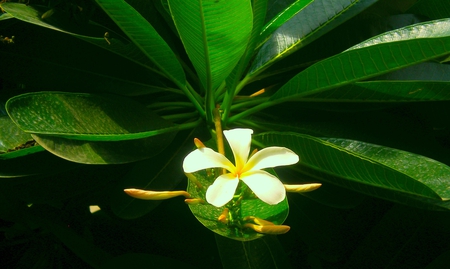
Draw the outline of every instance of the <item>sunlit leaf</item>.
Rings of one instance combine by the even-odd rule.
[[[357,45],[342,53],[324,60],[315,64],[301,72],[280,88],[270,99],[277,102],[299,98],[312,94],[328,90],[354,82],[426,61],[449,54],[450,52],[450,20],[444,19],[445,20],[434,21],[417,24],[389,32],[368,40]]]
[[[275,145],[288,147],[298,154],[301,160],[298,165],[298,171],[319,180],[334,184],[360,192],[392,201],[413,205],[416,201],[431,204],[446,204],[450,196],[450,192],[446,187],[450,178],[450,167],[426,157],[403,151],[352,140],[342,139],[321,139],[302,134],[288,133],[264,133],[253,138],[264,146],[271,146]]]
[[[325,0],[315,0],[305,7],[303,7],[303,2],[299,7],[301,10],[294,16],[288,20],[273,33],[270,38],[261,48],[253,63],[248,76],[253,76],[261,72],[275,62],[291,54],[301,48],[305,46],[357,14],[377,1],[377,0],[352,1],[348,0],[331,1]]]
[[[209,91],[216,89],[231,72],[244,52],[252,29],[252,11],[250,1],[246,0],[209,1],[177,0],[169,0],[169,7],[176,26],[187,53],[196,70],[203,87]]]

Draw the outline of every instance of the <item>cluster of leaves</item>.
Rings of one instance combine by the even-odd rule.
[[[10,262],[24,266],[67,267],[71,262],[77,268],[89,265],[97,268],[144,263],[211,268],[220,261],[224,268],[287,268],[300,265],[319,268],[443,268],[449,259],[449,241],[450,125],[448,121],[449,101],[450,7],[442,0],[383,1],[365,0],[164,0],[157,1],[89,0],[30,1],[26,3],[1,3],[0,33],[7,42],[0,43],[1,83],[0,106],[0,217],[5,236],[0,247],[18,255],[10,255]],[[255,129],[254,144],[259,148],[273,145],[289,147],[300,156],[301,161],[289,171],[277,171],[285,183],[320,182],[324,187],[310,194],[290,196],[290,215],[285,222],[292,227],[289,237],[267,237],[244,243],[213,235],[199,224],[179,200],[161,203],[135,200],[122,193],[128,187],[163,190],[186,186],[181,167],[182,160],[191,149],[193,136],[206,141],[214,131],[213,112],[219,106],[223,128],[245,127]],[[44,247],[58,250],[43,256],[35,256],[35,251]],[[88,210],[88,205],[100,205],[101,211],[92,215]],[[100,167],[87,164],[109,164]],[[112,235],[125,234],[126,239]]]

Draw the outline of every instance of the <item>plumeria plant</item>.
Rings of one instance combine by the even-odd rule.
[[[374,268],[406,268],[413,263],[420,268],[445,268],[448,257],[450,217],[449,101],[450,7],[444,0],[115,0],[49,0],[1,1],[0,5],[0,192],[2,228],[6,233],[1,247],[21,254],[9,255],[11,264],[54,266],[55,257],[68,257],[60,267],[79,262],[75,267],[106,268],[142,264],[160,267],[185,267],[216,268],[219,259],[223,268],[366,268],[369,262]],[[47,247],[45,258],[32,254]],[[25,241],[29,249],[16,249]]]

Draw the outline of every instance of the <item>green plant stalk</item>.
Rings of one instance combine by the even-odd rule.
[[[275,102],[267,101],[255,106],[248,109],[229,118],[227,123],[232,123],[237,121],[250,115],[260,111],[264,109],[274,105],[278,103],[279,102]]]

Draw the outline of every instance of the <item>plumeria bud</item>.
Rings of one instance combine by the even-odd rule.
[[[163,200],[168,199],[179,196],[183,196],[187,198],[190,198],[190,194],[185,191],[150,191],[138,189],[124,189],[124,192],[130,196],[136,198],[146,200]]]
[[[205,146],[198,138],[194,138],[194,143],[195,145],[198,149],[206,147]]]
[[[275,224],[269,221],[259,218],[252,216],[248,216],[244,218],[244,221],[249,221],[249,220],[257,224],[262,226],[275,225]]]
[[[286,225],[270,225],[262,226],[249,223],[245,223],[247,224],[244,224],[244,227],[252,229],[257,232],[260,233],[274,235],[283,234],[287,233],[290,229],[290,227]]]
[[[307,192],[313,191],[319,188],[322,184],[318,183],[310,183],[312,184],[308,184],[290,185],[284,184],[286,185],[284,185],[287,192],[294,192],[298,193]]]
[[[224,223],[225,225],[228,221],[228,217],[227,219],[229,213],[229,209],[227,208],[226,207],[218,218],[218,221]]]
[[[193,198],[191,199],[185,199],[185,203],[189,204],[190,205],[205,204],[207,203],[202,199],[200,198]]]

